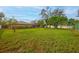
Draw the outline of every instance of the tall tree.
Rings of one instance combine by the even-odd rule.
[[[2,25],[2,20],[5,16],[3,12],[0,12],[0,28]]]
[[[0,20],[1,22],[2,18],[6,17],[5,16],[3,12],[0,12]]]
[[[14,30],[15,33],[16,30],[16,25],[17,21],[16,21],[15,17],[11,17],[13,18],[10,18],[9,22],[10,28]]]
[[[64,15],[64,10],[62,9],[56,8],[58,9],[54,9],[54,11],[52,13],[53,16],[64,16],[65,14]]]
[[[1,21],[3,29],[4,28],[6,28],[7,24],[8,21],[6,17],[3,17],[5,18]]]
[[[47,21],[49,18],[50,12],[49,11],[49,7],[44,8],[46,9],[42,9],[40,14],[44,20],[44,24],[46,25],[47,28]]]
[[[52,17],[51,15],[50,20],[52,20],[52,22],[55,28],[59,27],[58,26],[58,25],[62,25],[63,23],[67,21],[67,18],[64,13],[64,10],[62,9],[57,8],[57,10],[56,8],[53,12],[52,10]]]

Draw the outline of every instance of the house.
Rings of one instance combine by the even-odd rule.
[[[7,26],[8,29],[12,29],[14,27],[18,29],[20,29],[31,28],[33,26],[30,24],[13,24],[11,25],[7,25]]]

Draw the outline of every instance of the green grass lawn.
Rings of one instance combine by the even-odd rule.
[[[79,32],[77,31],[71,30],[57,29],[46,29],[40,28],[36,28],[34,29],[19,29],[15,31],[17,32],[13,32],[13,30],[0,30],[0,52],[79,52]]]

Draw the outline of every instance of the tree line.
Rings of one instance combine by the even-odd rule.
[[[43,26],[47,27],[47,25],[53,25],[55,27],[53,28],[58,28],[59,24],[60,26],[64,25],[69,26],[73,26],[74,28],[75,23],[79,22],[79,21],[73,18],[70,18],[70,19],[65,15],[65,11],[63,9],[57,8],[53,10],[50,9],[50,7],[46,7],[45,9],[42,9],[40,14],[42,17],[42,19],[40,21],[39,19],[37,23],[42,27],[45,27]],[[79,16],[79,9],[77,12],[78,18]]]
[[[6,25],[9,25],[11,30],[12,29],[13,29],[15,33],[15,25],[17,21],[14,17],[7,19],[8,18],[4,16],[6,15],[2,12],[0,12],[0,26],[3,27],[3,26],[6,27]],[[13,25],[13,26],[12,27],[12,25]]]
[[[66,15],[64,9],[58,8],[57,8],[53,10],[52,11],[50,7],[47,7],[45,8],[40,11],[40,15],[38,16],[42,16],[40,17],[42,18],[36,21],[34,21],[30,24],[32,24],[32,27],[41,27],[45,28],[43,27],[47,28],[48,25],[51,25],[55,27],[53,28],[58,28],[59,24],[61,26],[65,25],[68,26],[73,26],[74,28],[74,26],[78,21],[79,23],[79,20],[76,20],[72,18],[69,19]],[[7,18],[3,12],[0,12],[0,25],[5,25],[3,26],[8,25],[11,27],[9,28],[14,30],[14,33],[16,28],[15,25],[16,24],[18,23],[17,19],[14,18],[16,17],[8,18]],[[77,17],[79,17],[79,10],[77,10],[77,15],[78,13]]]

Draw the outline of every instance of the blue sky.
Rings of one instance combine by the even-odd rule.
[[[1,6],[0,8],[0,12],[4,12],[6,16],[6,17],[10,17],[10,19],[13,15],[17,20],[24,21],[28,21],[28,22],[33,20],[37,20],[41,18],[40,14],[39,16],[41,9],[45,8],[45,6],[3,6],[5,7]],[[74,18],[78,19],[79,18],[75,16],[77,16],[77,11],[79,8],[78,6],[51,6],[49,7],[53,10],[57,8],[59,8],[64,9],[65,13],[68,18]]]

